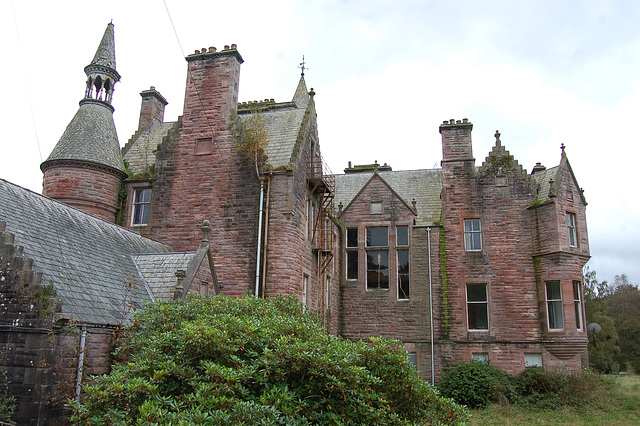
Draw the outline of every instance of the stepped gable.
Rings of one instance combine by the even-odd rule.
[[[335,176],[336,186],[336,195],[334,203],[337,209],[341,203],[344,211],[364,188],[371,179],[375,173],[409,206],[413,206],[413,200],[417,201],[415,207],[417,212],[416,225],[433,225],[440,220],[440,213],[441,209],[440,194],[442,187],[442,169],[429,169],[427,170],[387,171],[349,173]]]
[[[151,299],[149,289],[141,278],[131,255],[141,253],[166,253],[170,251],[170,247],[152,240],[66,205],[0,179],[0,221],[6,222],[6,231],[15,235],[15,244],[22,245],[24,256],[33,260],[33,269],[42,274],[42,285],[52,285],[55,293],[62,303],[62,311],[70,314],[77,321],[96,324],[113,325],[121,324],[125,319],[124,314],[129,311],[125,305],[130,302],[138,308]]]

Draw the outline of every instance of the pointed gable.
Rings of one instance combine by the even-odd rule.
[[[442,188],[442,174],[440,169],[433,169],[429,170],[391,171],[374,172],[390,190],[410,209],[414,209],[413,202],[415,199],[416,224],[431,225],[439,221],[441,208],[440,195]],[[336,180],[336,194],[335,203],[336,207],[342,205],[342,211],[346,211],[353,202],[365,189],[374,177],[374,173],[353,173],[335,176]]]

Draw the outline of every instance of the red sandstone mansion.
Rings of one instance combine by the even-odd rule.
[[[442,168],[402,171],[380,164],[350,166],[337,176],[326,172],[320,151],[313,89],[307,89],[303,73],[290,101],[237,102],[242,58],[235,45],[204,49],[189,55],[183,117],[164,122],[165,98],[153,87],[143,92],[138,129],[121,150],[113,121],[111,99],[120,76],[116,70],[113,25],[109,24],[93,61],[86,67],[87,85],[79,109],[41,169],[44,173],[44,198],[0,179],[0,250],[3,299],[6,305],[0,330],[4,351],[10,355],[25,348],[24,335],[33,349],[26,358],[4,357],[23,409],[38,407],[50,388],[25,392],[34,376],[47,374],[37,368],[44,358],[55,364],[59,355],[66,360],[64,374],[80,384],[83,375],[108,371],[110,330],[128,317],[117,311],[126,297],[138,307],[150,300],[170,300],[190,293],[270,296],[295,294],[309,309],[319,313],[328,331],[352,340],[383,336],[401,340],[419,373],[429,381],[460,361],[483,360],[514,374],[530,365],[576,373],[588,363],[581,269],[589,258],[584,196],[562,146],[559,165],[547,169],[538,162],[529,174],[505,148],[497,131],[494,149],[478,165],[472,153],[472,124],[465,119],[441,123]],[[49,287],[56,299],[29,306],[28,296]],[[239,147],[253,136],[266,144],[252,157]],[[135,280],[134,292],[123,293],[122,282]],[[33,312],[45,305],[52,316],[45,318]],[[53,329],[54,345],[47,332]]]

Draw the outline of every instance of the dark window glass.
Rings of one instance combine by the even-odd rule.
[[[358,229],[356,228],[348,228],[347,231],[347,247],[352,248],[357,248],[358,246]]]
[[[347,251],[347,279],[352,280],[358,279],[358,251]]]
[[[370,228],[366,228],[366,239],[367,247],[383,247],[388,246],[388,227],[372,227]]]
[[[467,284],[467,296],[468,318],[468,328],[471,330],[488,330],[488,309],[486,284]]]
[[[396,228],[397,238],[397,246],[409,246],[408,226],[399,226]]]
[[[410,276],[409,269],[409,250],[397,250],[398,266],[398,299],[409,299]]]

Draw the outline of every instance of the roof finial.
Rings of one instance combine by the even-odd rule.
[[[202,243],[203,242],[208,242],[208,235],[211,230],[210,223],[210,221],[205,219],[202,224],[201,228],[203,235]]]
[[[561,145],[561,149],[563,156],[565,152],[565,146],[563,142]]]
[[[305,67],[306,63],[303,54],[302,61],[300,64],[299,68],[301,68],[302,72],[301,71],[301,76],[304,77],[304,70],[309,68],[307,68]]]
[[[495,135],[496,141],[496,146],[501,146],[501,142],[500,137],[501,135],[499,131],[497,129]]]

